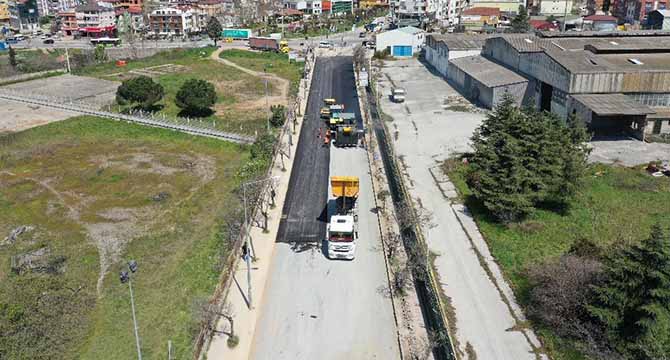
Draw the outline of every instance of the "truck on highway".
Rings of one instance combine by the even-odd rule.
[[[358,224],[357,201],[359,193],[359,178],[355,176],[333,176],[330,178],[332,195],[335,197],[335,213],[330,216],[330,220],[326,229],[327,255],[329,259],[344,259],[353,260],[355,255],[356,240],[358,239]]]
[[[227,29],[223,29],[222,34],[221,34],[223,38],[228,38],[236,40],[245,40],[250,38],[252,34],[251,30],[249,29],[245,29],[229,28]]]
[[[289,52],[288,42],[284,40],[278,40],[273,38],[267,37],[249,37],[249,46],[251,49],[265,51],[272,51],[285,53]]]

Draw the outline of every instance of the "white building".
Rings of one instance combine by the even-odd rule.
[[[182,36],[200,30],[197,26],[198,20],[197,15],[189,8],[182,9],[174,7],[165,7],[152,11],[149,16],[150,31],[156,34],[165,35],[171,35]]]
[[[423,46],[425,41],[425,33],[423,30],[413,27],[405,27],[381,33],[376,36],[376,51],[379,52],[386,50],[394,57],[409,57],[413,56],[419,52]]]
[[[108,35],[114,32],[116,23],[115,11],[110,3],[104,2],[92,2],[87,4],[78,6],[75,10],[76,21],[80,32],[85,33],[89,36],[98,37],[96,36]]]
[[[573,6],[573,0],[540,0],[537,10],[541,15],[558,15],[563,16],[565,13],[570,14]],[[565,11],[567,7],[567,12]]]
[[[425,55],[426,60],[444,77],[448,77],[449,60],[464,57],[480,55],[482,49],[486,39],[491,35],[477,34],[457,34],[430,34],[426,35]]]
[[[287,8],[301,11],[305,14],[315,14],[317,15],[322,13],[322,0],[289,0],[284,3]]]

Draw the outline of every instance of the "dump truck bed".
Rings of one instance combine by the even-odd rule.
[[[339,198],[343,196],[351,198],[357,198],[359,191],[359,178],[356,176],[332,176],[331,181],[332,195]]]

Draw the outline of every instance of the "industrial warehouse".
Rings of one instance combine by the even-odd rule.
[[[563,119],[572,114],[583,120],[596,135],[603,135],[627,133],[641,141],[646,134],[670,133],[670,74],[670,34],[652,31],[638,31],[622,33],[549,33],[501,35],[486,39],[479,55],[456,58],[445,49],[445,42],[435,35],[428,35],[427,50],[432,55],[426,59],[438,69],[444,69],[448,60],[448,72],[439,71],[468,98],[487,108],[493,107],[506,92],[511,94],[519,104],[532,105],[538,109],[551,111]]]

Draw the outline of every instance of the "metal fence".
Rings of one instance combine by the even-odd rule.
[[[164,128],[196,135],[211,137],[243,144],[252,143],[255,139],[249,136],[218,130],[216,126],[216,120],[205,120],[194,118],[170,117],[149,112],[137,111],[127,114],[100,109],[106,106],[99,102],[79,99],[65,98],[39,94],[33,92],[29,93],[12,89],[4,88],[0,90],[0,99],[12,100],[33,105],[37,105],[88,115],[96,116],[115,120],[126,121],[148,126]]]

